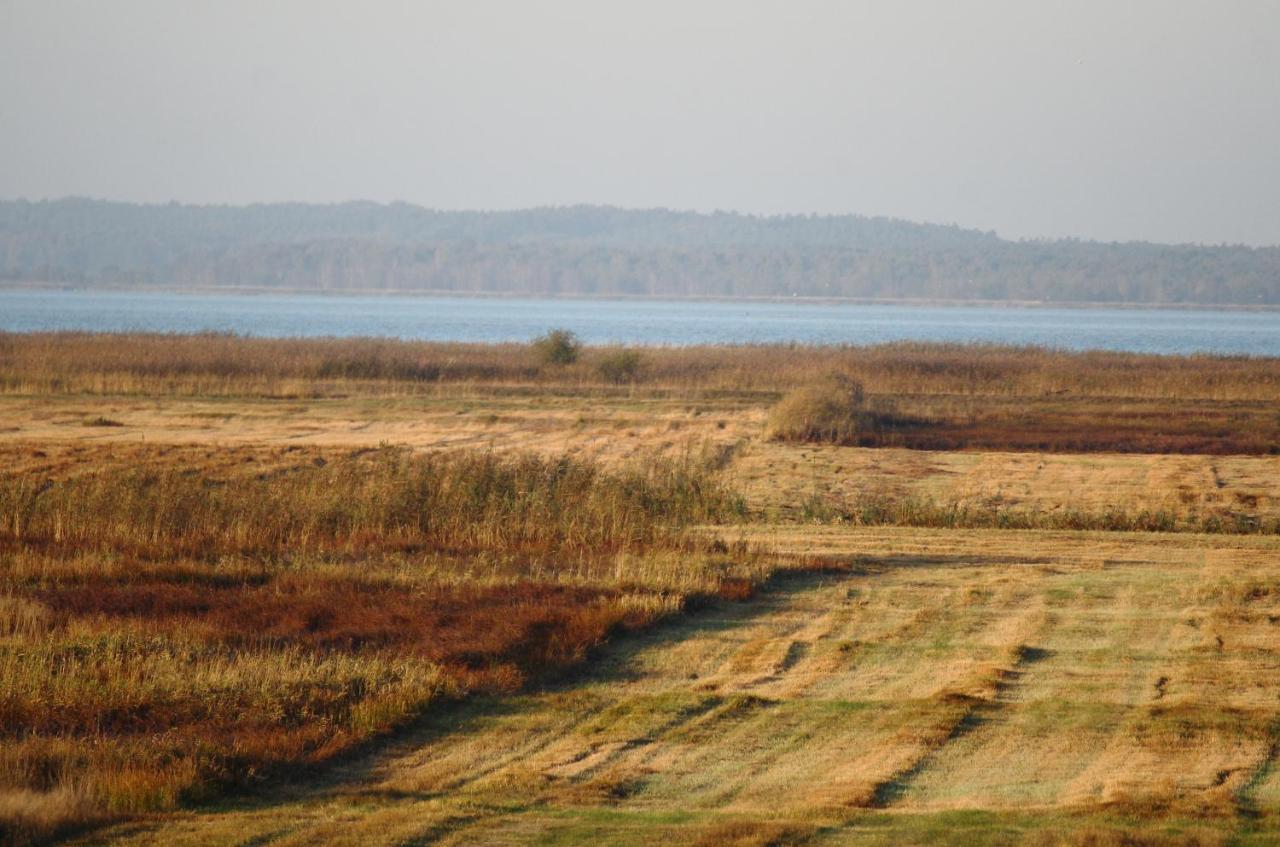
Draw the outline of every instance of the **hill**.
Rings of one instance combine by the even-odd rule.
[[[433,291],[546,295],[615,295],[685,297],[820,297],[1165,304],[1280,305],[1280,247],[1266,247],[1004,240],[993,233],[877,217],[793,215],[772,217],[582,206],[499,212],[444,212],[401,203],[279,204],[244,206],[143,205],[71,198],[56,201],[0,201],[0,280],[90,286],[286,289],[326,291]]]

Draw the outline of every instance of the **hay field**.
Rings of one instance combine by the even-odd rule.
[[[1280,836],[1280,772],[1275,767],[1280,721],[1280,543],[1273,539],[898,529],[763,528],[751,535],[780,549],[823,557],[826,571],[780,578],[754,601],[699,612],[609,648],[582,678],[523,697],[478,700],[440,714],[376,753],[336,769],[319,782],[217,809],[119,828],[84,842],[142,844],[777,844],[1268,844]]]
[[[725,470],[756,510],[781,519],[806,519],[859,502],[921,502],[989,511],[995,509],[1040,516],[1071,512],[1163,512],[1196,525],[1213,516],[1231,524],[1240,516],[1268,523],[1280,520],[1280,454],[1061,453],[1003,449],[927,450],[892,447],[869,448],[775,442],[762,437],[773,395],[716,397],[540,392],[530,389],[459,386],[416,397],[360,396],[300,399],[101,396],[80,394],[0,396],[0,451],[12,469],[30,473],[55,473],[61,466],[124,459],[158,446],[214,465],[238,451],[326,451],[337,454],[389,444],[427,451],[470,449],[564,455],[616,465],[656,454],[671,456],[711,450],[725,455]]]
[[[522,844],[531,843],[1176,845],[1280,842],[1280,363],[1263,359],[1180,358],[904,345],[865,349],[757,348],[586,351],[566,365],[539,362],[533,349],[368,341],[254,341],[222,336],[0,336],[0,841],[18,844]],[[889,425],[837,444],[773,440],[767,420],[792,385],[820,385],[833,371],[859,382]]]

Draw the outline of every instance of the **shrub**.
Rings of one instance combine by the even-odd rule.
[[[533,348],[543,363],[561,366],[569,365],[577,361],[582,346],[580,341],[572,331],[565,329],[552,329],[546,334],[535,339],[532,343]]]
[[[637,381],[643,358],[639,351],[631,349],[619,349],[605,354],[598,362],[596,366],[597,373],[605,380],[615,384],[619,384]]]
[[[855,440],[866,418],[864,389],[860,382],[844,374],[832,374],[816,382],[799,388],[787,394],[772,410],[768,421],[767,434],[770,439],[786,441],[814,441],[848,444]]]

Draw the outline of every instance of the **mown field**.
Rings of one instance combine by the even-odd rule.
[[[350,762],[315,783],[210,810],[118,828],[87,843],[170,844],[652,844],[1271,844],[1279,837],[1280,776],[1274,768],[1280,676],[1274,640],[1280,548],[1273,539],[1199,538],[1191,545],[1152,535],[946,531],[891,528],[864,530],[766,530],[761,541],[827,556],[826,571],[779,578],[755,600],[696,612],[613,646],[574,681],[513,698],[482,698],[442,712],[375,753]]]
[[[865,348],[586,349],[560,364],[535,347],[74,334],[0,336],[0,831],[6,841],[165,844],[685,843],[704,844],[1266,844],[1280,839],[1280,363],[1264,359],[1176,358],[914,345]],[[801,392],[859,384],[849,426],[779,434],[778,415]]]

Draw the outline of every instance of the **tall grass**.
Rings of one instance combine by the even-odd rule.
[[[735,556],[691,531],[693,525],[740,515],[743,504],[698,456],[609,470],[579,460],[469,452],[423,455],[385,448],[372,453],[214,479],[157,455],[133,468],[105,467],[52,482],[17,474],[0,476],[0,840],[34,841],[92,822],[180,805],[325,760],[410,719],[438,702],[478,692],[511,692],[531,678],[574,666],[614,631],[649,625],[701,592],[734,595],[766,574],[758,560]]]
[[[1280,453],[1280,419],[1272,412],[1280,397],[1280,360],[1248,357],[1162,356],[967,345],[891,344],[872,347],[738,346],[647,349],[641,359],[635,351],[614,347],[579,348],[573,360],[550,366],[540,344],[445,344],[373,339],[256,339],[221,336],[46,334],[0,334],[0,393],[42,397],[61,395],[128,395],[152,397],[323,398],[524,396],[543,403],[550,394],[624,402],[649,398],[678,398],[724,405],[736,412],[783,402],[773,417],[788,413],[793,423],[775,422],[776,435],[870,447],[892,446],[936,450],[975,449],[1048,451],[1231,454]],[[865,388],[869,411],[833,425],[819,390],[796,387],[819,386],[834,372]],[[814,411],[829,418],[802,436],[783,434]],[[124,422],[90,413],[85,425]]]
[[[892,499],[872,497],[840,497],[815,491],[799,502],[789,517],[804,522],[861,526],[892,526],[957,529],[1003,529],[1132,532],[1179,532],[1225,534],[1280,535],[1280,518],[1263,519],[1250,514],[1188,514],[1165,508],[1126,508],[1038,510],[915,497]]]
[[[448,384],[525,385],[602,388],[615,381],[609,362],[620,354],[616,347],[584,348],[572,363],[544,368],[538,347],[524,344],[472,344],[415,342],[384,339],[260,339],[223,335],[100,334],[70,333],[0,334],[0,391],[10,394],[74,393],[275,396],[347,394],[354,390],[376,393],[421,393]],[[1111,352],[1074,353],[1035,347],[1021,348],[981,345],[896,343],[873,346],[758,345],[646,349],[643,368],[627,374],[631,389],[782,392],[837,371],[861,382],[869,393],[1011,397],[1060,395],[1230,401],[1274,401],[1280,399],[1280,364],[1276,359],[1238,356],[1165,356]]]
[[[861,383],[842,374],[832,374],[818,381],[792,390],[771,410],[767,425],[767,437],[787,441],[812,441],[846,444],[854,443],[866,427],[865,391]]]
[[[492,551],[538,555],[598,556],[677,544],[683,527],[743,511],[740,499],[694,460],[658,461],[610,472],[568,457],[502,456],[484,451],[418,455],[386,448],[369,457],[300,468],[266,477],[239,476],[216,482],[174,467],[108,470],[47,484],[26,476],[0,478],[0,539],[68,548],[121,551],[149,557],[217,557],[227,554],[295,558],[326,552],[360,553],[372,550],[428,550],[458,554]]]

